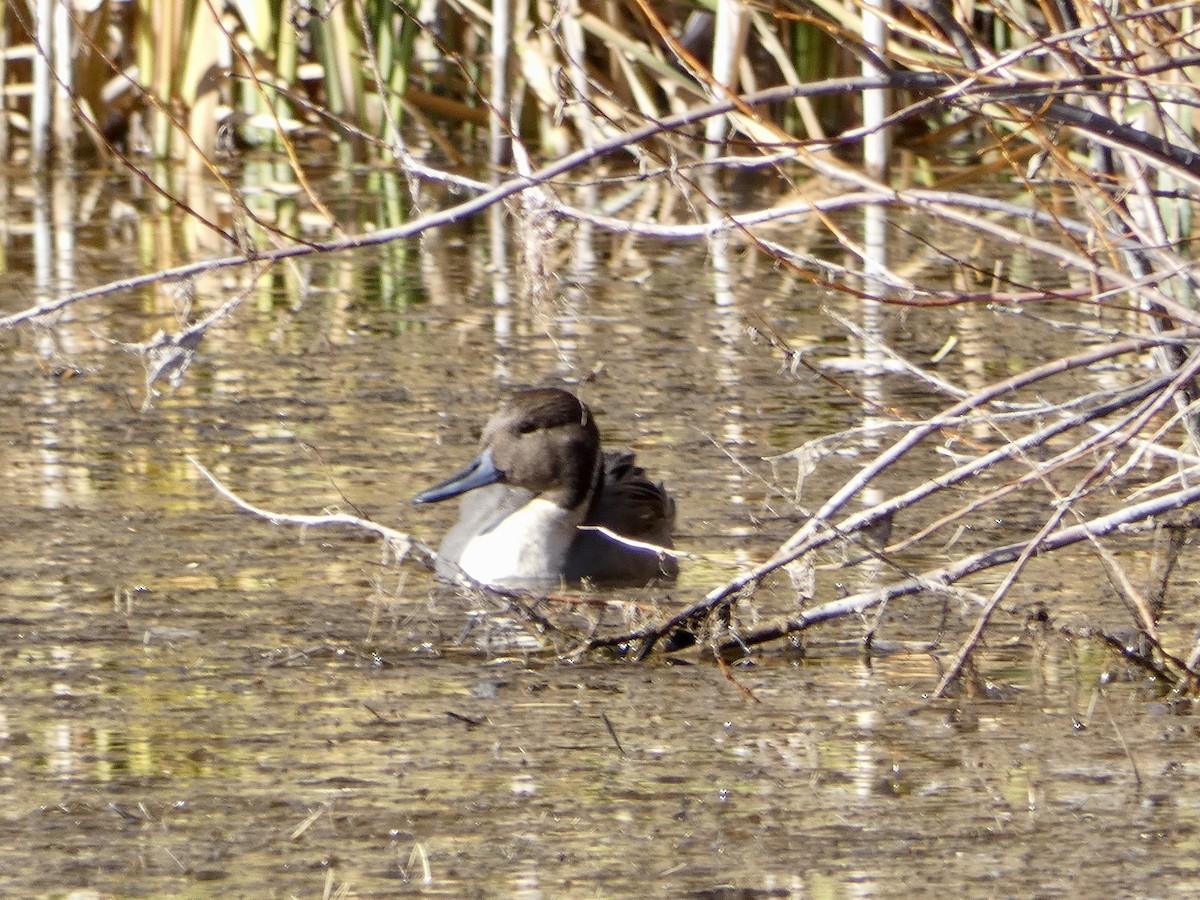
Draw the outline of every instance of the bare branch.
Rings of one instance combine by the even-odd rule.
[[[394,559],[403,559],[412,555],[428,567],[432,567],[436,554],[428,547],[407,534],[358,516],[339,513],[313,515],[276,513],[254,505],[239,496],[227,487],[208,469],[193,456],[187,455],[187,459],[221,495],[240,508],[275,525],[287,525],[307,528],[312,527],[342,526],[370,532],[384,539]]]

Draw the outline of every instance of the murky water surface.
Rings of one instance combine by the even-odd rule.
[[[434,543],[455,510],[412,508],[414,493],[463,464],[496,400],[518,385],[568,382],[596,407],[608,443],[633,447],[679,498],[679,546],[700,555],[671,589],[611,597],[666,611],[695,600],[741,565],[764,557],[802,521],[772,485],[795,488],[796,470],[762,460],[862,420],[861,406],[811,375],[782,373],[774,351],[749,337],[746,325],[768,321],[787,341],[835,356],[853,347],[820,308],[834,300],[740,255],[727,289],[714,276],[705,247],[596,239],[594,268],[558,269],[531,293],[489,267],[482,236],[465,232],[281,270],[206,339],[180,387],[144,409],[144,367],[122,346],[177,327],[184,300],[165,289],[78,305],[47,327],[0,332],[0,467],[3,471],[0,745],[0,893],[10,896],[390,896],[900,896],[953,889],[971,895],[1162,895],[1200,888],[1197,720],[1128,676],[1099,689],[1112,657],[1012,619],[997,631],[980,665],[994,692],[929,703],[941,657],[917,652],[866,662],[855,651],[860,622],[818,631],[801,660],[772,647],[727,673],[694,655],[635,664],[597,657],[574,663],[535,648],[512,618],[482,598],[443,592],[415,563],[383,565],[379,542],[352,532],[271,526],[221,500],[185,458],[192,453],[246,499],[277,512],[356,511]],[[893,343],[927,359],[950,335],[987,334],[992,358],[951,356],[939,371],[952,380],[1054,354],[1045,332],[984,312],[948,315],[887,313],[885,330]],[[167,264],[147,251],[161,224],[82,223],[71,276],[82,286]],[[1120,621],[1120,605],[1096,606],[1095,584],[1078,584],[1060,560],[1022,598],[1083,617]],[[0,315],[37,301],[36,242],[10,234]],[[890,637],[932,639],[943,606],[920,598],[896,607]],[[923,414],[943,402],[898,374],[879,381],[889,401]],[[806,481],[803,499],[818,498],[867,458],[846,450]],[[242,286],[236,274],[198,282],[196,308],[207,312]],[[955,649],[974,612],[952,609],[944,648]],[[792,602],[785,583],[764,590],[763,609]]]

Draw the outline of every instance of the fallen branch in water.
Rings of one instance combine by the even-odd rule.
[[[780,546],[767,561],[735,577],[659,625],[612,639],[603,639],[594,646],[630,645],[643,647],[638,656],[644,656],[657,641],[681,628],[687,628],[734,603],[743,593],[754,590],[766,576],[838,540],[851,539],[894,517],[899,511],[978,476],[1001,463],[1018,460],[1061,435],[1131,406],[1135,407],[1167,390],[1175,379],[1175,374],[1154,376],[1106,396],[1091,397],[1079,410],[1064,414],[1052,422],[889,499],[835,522],[834,516],[872,481],[925,439],[938,432],[957,428],[968,414],[984,415],[985,406],[1018,390],[1115,356],[1143,351],[1164,337],[1169,345],[1182,339],[1191,331],[1186,329],[1092,347],[1077,355],[1052,361],[976,391],[940,414],[909,426],[907,433],[851,478],[808,518],[808,522]],[[1118,426],[1087,437],[1033,470],[1041,478],[1054,467],[1065,465],[1115,439],[1123,445],[1132,437]],[[850,606],[842,612],[821,616],[820,620],[859,611]],[[831,611],[841,609],[846,600],[819,609]]]
[[[188,454],[187,459],[214,488],[218,493],[241,509],[276,525],[286,525],[304,528],[312,527],[341,526],[363,530],[383,538],[389,555],[384,559],[398,562],[411,558],[430,570],[434,568],[437,556],[433,549],[405,533],[362,517],[343,513],[332,513],[317,515],[277,513],[259,507],[243,499],[225,485],[207,468],[192,456]],[[460,571],[451,580],[457,585],[506,602],[542,635],[562,631],[549,619],[535,608],[544,598],[530,593],[486,586],[474,581]]]
[[[1020,559],[1024,555],[1040,556],[1086,540],[1101,537],[1200,501],[1200,484],[1155,498],[1082,523],[1054,531],[1039,541],[1018,542],[970,555],[948,565],[927,571],[884,587],[856,594],[809,609],[784,622],[752,631],[722,645],[722,650],[735,650],[742,646],[760,645],[838,617],[861,613],[888,600],[924,591],[941,591],[970,575]]]
[[[400,560],[411,557],[431,569],[436,556],[432,549],[407,534],[361,517],[342,513],[332,513],[316,515],[275,513],[252,504],[240,497],[227,487],[208,469],[192,456],[188,454],[187,459],[214,488],[219,494],[240,508],[276,525],[287,525],[305,528],[309,527],[344,526],[367,531],[382,537],[393,559]]]
[[[938,694],[961,676],[989,621],[1029,560],[1089,541],[1115,589],[1134,613],[1134,625],[1153,651],[1138,662],[1161,672],[1170,683],[1197,683],[1195,664],[1158,641],[1156,611],[1145,601],[1102,538],[1143,533],[1164,523],[1162,519],[1200,500],[1195,455],[1172,450],[1161,442],[1187,415],[1186,407],[1164,419],[1164,415],[1200,370],[1200,353],[1195,352],[1175,370],[1051,405],[1044,398],[1057,390],[1048,382],[1116,355],[1142,353],[1160,335],[1098,345],[978,389],[936,415],[904,425],[906,433],[842,483],[819,508],[810,513],[795,505],[808,520],[767,559],[667,619],[615,636],[596,636],[584,649],[620,648],[637,660],[680,633],[705,634],[717,655],[740,654],[830,621],[877,610],[873,622],[865,623],[862,644],[870,649],[889,601],[921,593],[954,596],[983,610],[940,681]],[[1041,485],[1051,514],[1018,540],[980,549],[933,568],[906,566],[901,555],[949,528],[970,529],[983,542],[1003,515],[989,512],[999,500]],[[894,474],[910,450],[940,434],[946,439],[942,451],[958,464],[853,513],[844,512],[849,502],[885,472]],[[894,582],[819,604],[811,575],[816,569],[850,570],[869,560],[895,571]],[[763,578],[793,563],[810,573],[793,581],[800,610],[749,628],[738,622],[761,617],[750,601]],[[893,518],[934,496],[949,494],[955,506],[932,517],[920,516],[910,533],[879,549],[864,538],[873,531],[889,531]],[[982,596],[959,583],[971,575],[1008,565],[999,587]],[[822,456],[821,446],[836,443],[827,437],[792,452],[804,476]],[[1145,461],[1159,449],[1176,467],[1147,485]],[[836,545],[840,562],[817,566],[811,554]],[[1019,389],[1037,391],[1037,404],[1010,403]],[[1024,468],[996,483],[993,471],[1002,465]],[[978,432],[980,426],[1003,441],[996,447]],[[1114,507],[1094,508],[1117,494],[1125,498]],[[1163,573],[1152,591],[1161,598],[1168,577]],[[1168,345],[1180,346],[1186,330],[1171,335]],[[964,498],[958,497],[965,486],[975,490]],[[945,557],[946,545],[932,552]]]
[[[1109,446],[1069,496],[1056,496],[1056,506],[1049,521],[1044,524],[1035,538],[1029,542],[984,609],[970,635],[941,679],[934,695],[943,696],[950,684],[958,678],[970,655],[981,638],[992,613],[1032,557],[1042,551],[1046,537],[1068,513],[1074,511],[1072,500],[1086,495],[1104,476],[1110,465],[1115,462],[1117,452],[1126,445],[1122,439],[1108,440],[1118,429],[1111,429],[1099,435]],[[1200,354],[1193,353],[1187,364],[1174,374],[1169,385],[1136,408],[1135,413],[1119,428],[1137,434],[1148,425],[1153,416],[1189,385],[1200,367]],[[1153,510],[1132,520],[1120,517],[1138,508],[1127,507],[1114,513],[1118,525],[1104,529],[1091,529],[1084,532],[1084,537],[1098,544],[1097,538],[1121,525],[1186,506],[1193,501],[1186,499],[1164,509]],[[1148,616],[1137,621],[1139,629],[1151,640],[1158,641],[1155,623]],[[1103,557],[1109,565],[1115,565],[1115,559],[1100,546]],[[1163,502],[1172,496],[1168,495],[1149,502]],[[1128,580],[1122,570],[1119,577]]]

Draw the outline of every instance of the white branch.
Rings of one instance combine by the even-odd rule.
[[[302,527],[325,526],[346,526],[370,532],[384,538],[397,560],[412,554],[426,565],[431,565],[435,555],[430,548],[407,534],[361,517],[340,513],[313,515],[275,513],[256,506],[241,498],[228,488],[209,470],[192,456],[188,454],[187,459],[210,483],[220,494],[240,508],[276,525],[288,525]]]

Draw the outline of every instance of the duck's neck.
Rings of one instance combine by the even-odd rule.
[[[585,488],[567,486],[537,495],[481,533],[472,537],[465,547],[458,563],[461,570],[475,581],[496,585],[518,585],[522,583],[556,581],[564,575],[570,549],[578,534],[578,527],[586,521],[595,497],[602,489],[604,475],[603,454],[597,448]]]

